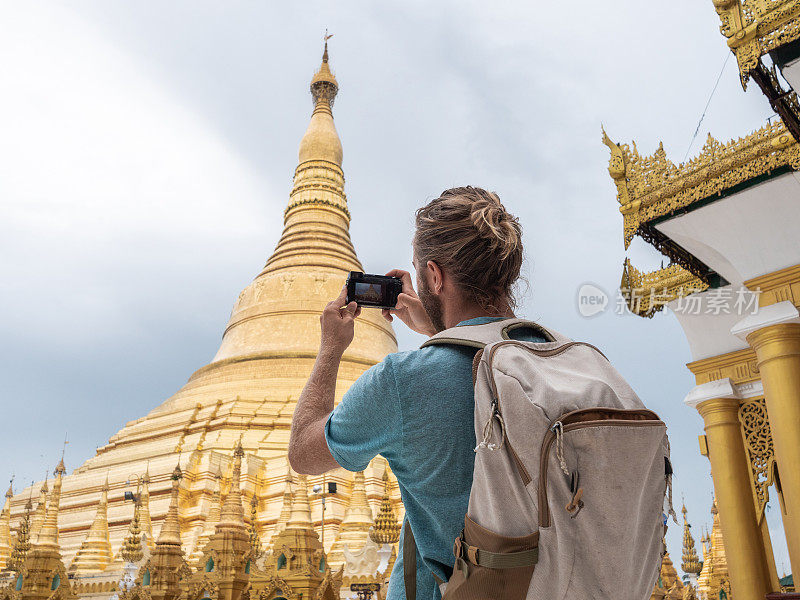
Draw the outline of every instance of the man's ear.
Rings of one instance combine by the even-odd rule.
[[[426,275],[429,289],[433,294],[438,295],[441,293],[444,285],[444,279],[443,272],[437,263],[429,259],[426,264]]]

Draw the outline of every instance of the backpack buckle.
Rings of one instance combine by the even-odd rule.
[[[464,532],[463,528],[458,537],[454,540],[453,551],[454,557],[464,559],[466,552],[466,542],[464,536]]]

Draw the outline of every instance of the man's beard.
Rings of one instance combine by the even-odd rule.
[[[440,299],[431,293],[428,287],[425,278],[421,278],[418,293],[419,298],[433,325],[438,333],[446,328],[443,319],[442,308]]]

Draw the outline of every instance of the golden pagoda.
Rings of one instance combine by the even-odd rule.
[[[702,539],[704,557],[701,571],[697,580],[697,595],[699,600],[715,600],[722,597],[721,593],[729,600],[733,599],[727,562],[716,502],[713,502],[711,512],[713,517],[711,534],[705,533]]]
[[[50,496],[44,521],[24,561],[18,568],[15,588],[25,600],[53,600],[70,599],[76,597],[70,585],[60,550],[58,520],[63,477],[66,472],[63,458],[54,471],[56,477]]]
[[[650,598],[652,600],[682,600],[684,595],[684,587],[671,560],[668,551],[663,558],[658,580]]]
[[[667,307],[682,327],[692,356],[688,366],[696,382],[683,401],[704,419],[705,433],[699,437],[701,454],[709,458],[716,500],[714,557],[724,557],[730,578],[727,598],[764,598],[769,593],[782,593],[764,513],[771,486],[775,485],[793,573],[800,572],[800,402],[800,244],[796,243],[800,222],[800,196],[796,172],[800,167],[800,107],[796,94],[800,81],[800,0],[713,0],[707,5],[720,16],[720,30],[737,60],[742,85],[754,80],[779,117],[749,135],[724,143],[709,135],[699,155],[681,164],[670,161],[661,143],[652,155],[641,154],[636,146],[615,142],[603,131],[602,141],[610,150],[609,168],[623,220],[623,246],[627,250],[635,237],[657,249],[670,263],[653,272],[642,271],[625,258],[620,292],[631,313],[650,318]],[[698,582],[709,572],[720,574],[718,561],[713,565],[704,563]]]
[[[18,572],[26,559],[31,546],[31,530],[31,519],[30,515],[32,508],[32,503],[29,497],[25,507],[25,512],[19,523],[16,533],[12,551],[7,562],[4,573],[13,572]]]
[[[220,512],[219,522],[216,524],[215,531],[203,549],[200,561],[201,567],[192,577],[191,587],[201,590],[210,585],[214,586],[218,600],[239,600],[248,581],[250,561],[254,558],[251,548],[251,542],[245,522],[240,486],[241,466],[244,451],[240,441],[234,452],[234,462],[230,488]]]
[[[109,537],[107,508],[108,502],[108,480],[107,478],[101,490],[101,496],[93,523],[86,538],[82,544],[69,569],[70,573],[95,573],[104,571],[113,559]]]
[[[338,536],[328,554],[328,559],[332,566],[341,566],[345,563],[344,548],[352,552],[356,552],[362,548],[369,538],[369,532],[374,524],[372,510],[367,500],[365,488],[364,472],[358,472],[354,474],[350,499],[344,517],[340,525]]]
[[[301,491],[323,481],[322,476],[293,479],[287,472],[287,448],[294,405],[310,374],[319,346],[319,316],[329,300],[338,296],[350,270],[364,271],[349,236],[350,210],[344,189],[343,154],[332,111],[339,85],[330,67],[326,40],[321,65],[311,80],[312,114],[299,148],[299,159],[286,208],[282,235],[263,269],[237,297],[217,351],[210,363],[197,370],[180,390],[142,417],[128,423],[71,474],[60,471],[48,500],[48,481],[33,484],[9,498],[6,504],[10,530],[29,531],[33,545],[26,558],[24,535],[13,542],[0,524],[0,558],[7,544],[10,554],[30,563],[31,556],[44,557],[35,540],[42,538],[49,562],[60,561],[65,591],[88,597],[140,594],[167,600],[187,591],[208,552],[222,552],[212,544],[222,527],[241,567],[242,540],[253,557],[260,546],[265,561],[276,544],[284,544],[296,556],[325,557],[325,550],[319,540],[323,525],[320,496],[309,497]],[[379,456],[362,473],[354,475],[341,468],[325,475],[325,482],[337,482],[339,491],[328,495],[324,521],[326,548],[362,545],[368,538],[372,512],[378,508],[384,488],[381,479],[388,463]],[[398,349],[392,326],[375,310],[366,310],[356,319],[354,340],[343,356],[338,376],[336,403],[363,371]],[[289,589],[335,589],[341,582],[326,561],[305,583],[300,580],[307,567],[294,571]],[[251,501],[243,538],[225,508],[238,499]],[[232,586],[225,593],[232,598],[243,592],[241,578],[229,577]],[[35,490],[40,492],[35,512],[25,507]],[[135,503],[124,497],[133,491],[132,477],[139,481]],[[0,588],[15,585],[10,575],[0,575]],[[221,489],[223,481],[230,481],[228,494]]]
[[[370,534],[370,538],[375,542],[381,544],[393,544],[398,542],[401,528],[401,524],[397,520],[392,503],[390,493],[390,482],[388,468],[384,473],[383,477],[384,487],[384,494],[381,500],[380,508],[375,520],[375,524]]]

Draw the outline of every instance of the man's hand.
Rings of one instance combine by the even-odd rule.
[[[393,319],[392,315],[397,315],[411,330],[424,335],[431,336],[435,334],[436,330],[428,314],[413,287],[410,273],[404,270],[394,269],[385,274],[388,276],[401,277],[403,289],[398,296],[398,300],[395,308],[382,310],[383,317],[391,322]]]
[[[354,320],[361,314],[361,309],[356,302],[352,301],[344,307],[347,295],[346,284],[337,298],[327,304],[320,317],[321,333],[320,353],[326,352],[341,357],[354,338]]]

